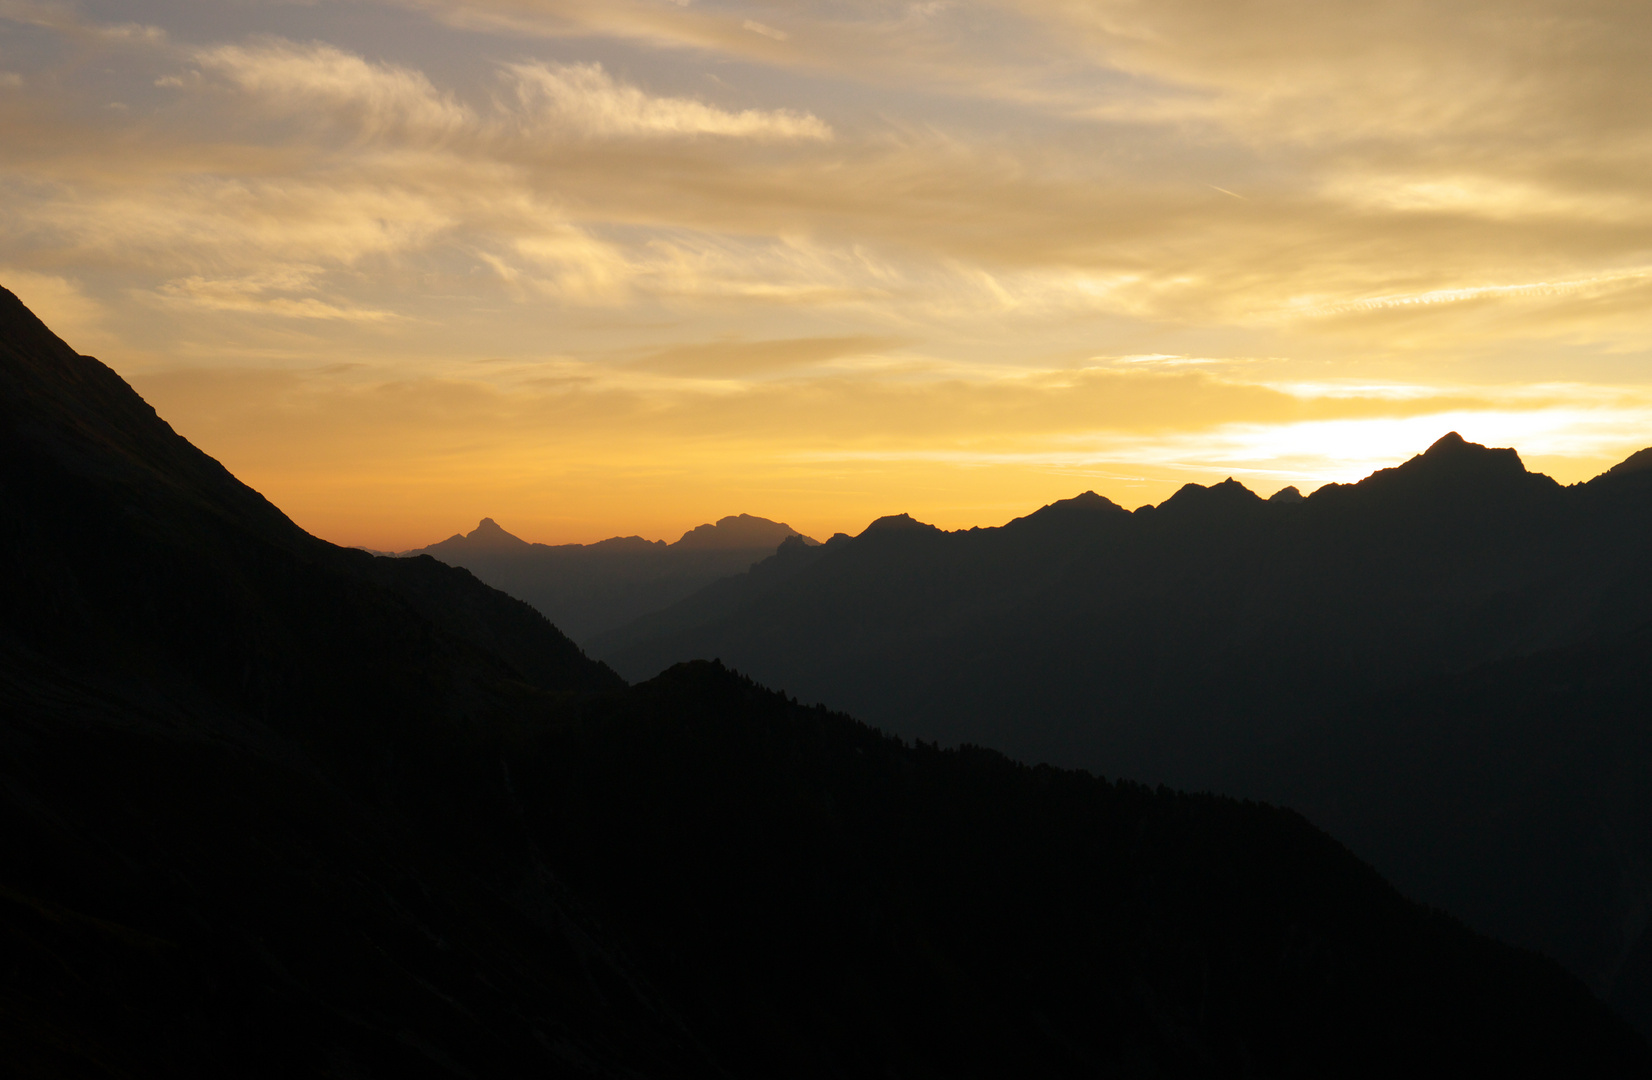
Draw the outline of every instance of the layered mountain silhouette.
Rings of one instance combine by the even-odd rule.
[[[739,573],[774,553],[780,543],[796,536],[805,546],[817,543],[786,525],[743,513],[696,527],[671,544],[634,537],[616,537],[590,544],[549,545],[526,542],[504,530],[490,518],[484,518],[476,529],[403,555],[428,555],[450,565],[465,567],[486,583],[529,603],[578,642],[684,599],[712,582]]]
[[[1645,630],[1652,618],[1652,451],[1643,451],[1592,482],[1567,488],[1524,468],[1515,450],[1476,446],[1451,433],[1410,461],[1356,483],[1261,499],[1236,482],[1185,487],[1161,505],[1128,512],[1089,492],[1000,527],[951,533],[885,518],[857,537],[815,549],[785,548],[764,565],[589,643],[624,675],[640,678],[682,658],[717,657],[807,700],[824,701],[907,737],[994,746],[1017,758],[1292,803],[1421,896],[1507,938],[1559,955],[1604,995],[1645,995],[1618,985],[1649,947],[1652,764],[1644,744],[1652,700],[1632,673],[1652,668]],[[1544,671],[1597,662],[1611,666],[1611,680],[1571,679],[1572,698],[1553,698]],[[1652,1012],[1640,996],[1630,1009],[1652,1030]]]
[[[0,639],[0,1054],[14,1076],[627,1076],[1388,1076],[1421,1072],[1646,1076],[1648,1046],[1553,962],[1493,942],[1403,898],[1333,840],[1290,811],[1016,764],[991,751],[907,744],[829,710],[806,707],[713,663],[682,664],[629,689],[528,607],[431,558],[384,559],[319,542],[175,433],[106,366],[76,354],[0,290]],[[789,540],[776,563],[811,549]]]
[[[1167,707],[1179,715],[1344,696],[1631,628],[1652,615],[1652,574],[1643,555],[1648,508],[1629,472],[1568,490],[1523,468],[1515,451],[1477,447],[1452,434],[1409,462],[1352,485],[1328,485],[1304,500],[1262,500],[1232,480],[1208,488],[1189,484],[1165,503],[1130,513],[1089,492],[998,528],[948,533],[904,519],[880,519],[851,542],[791,553],[798,575],[754,574],[591,640],[590,647],[631,677],[646,676],[683,657],[720,655],[806,697],[822,697],[882,722],[900,716],[912,734],[949,739],[1016,733],[1008,749],[1033,759],[1093,752],[1094,763],[1202,783],[1208,774],[1173,746],[1160,751],[1108,716]],[[903,672],[897,686],[863,661],[868,658]],[[725,612],[732,592],[740,593],[738,616]],[[1227,761],[1229,747],[1213,745],[1214,758]],[[982,728],[963,718],[992,717]]]

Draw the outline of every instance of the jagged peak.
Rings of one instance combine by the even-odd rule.
[[[1511,471],[1526,471],[1517,451],[1513,448],[1491,448],[1481,444],[1467,441],[1453,430],[1432,444],[1422,455],[1412,460],[1435,464],[1473,464]]]
[[[1529,475],[1516,450],[1512,448],[1493,448],[1466,440],[1453,430],[1435,441],[1427,450],[1394,469],[1381,471],[1372,476],[1380,476],[1386,473],[1446,480],[1479,480],[1504,479]]]
[[[1482,444],[1469,443],[1457,431],[1450,431],[1438,439],[1425,450],[1424,457],[1453,452],[1464,448],[1478,446],[1483,448]]]
[[[497,547],[529,547],[528,542],[506,531],[492,517],[483,517],[477,527],[464,537],[465,541],[474,546]]]
[[[1437,497],[1446,491],[1460,495],[1479,490],[1522,491],[1531,494],[1561,488],[1551,477],[1527,470],[1517,451],[1512,448],[1493,448],[1466,440],[1457,432],[1449,432],[1423,451],[1398,466],[1378,470],[1354,484],[1327,484],[1313,493],[1309,501],[1334,500],[1381,492],[1384,497]]]
[[[1220,483],[1208,486],[1191,483],[1186,484],[1158,508],[1169,510],[1179,510],[1195,508],[1224,508],[1259,505],[1263,501],[1258,495],[1230,476]]]
[[[1089,511],[1124,512],[1123,508],[1111,500],[1092,491],[1087,490],[1074,497],[1056,501],[1042,508],[1039,512],[1062,509]]]
[[[939,527],[918,521],[905,512],[897,515],[888,515],[875,520],[863,531],[862,536],[875,533],[914,532],[923,531],[940,532]]]
[[[1089,517],[1099,514],[1129,514],[1126,510],[1110,500],[1092,491],[1085,491],[1071,498],[1054,501],[1029,514],[1011,521],[1009,525],[1060,518],[1071,518],[1074,514]]]
[[[743,513],[720,518],[715,523],[702,524],[684,533],[671,547],[685,549],[724,549],[771,548],[790,536],[801,535],[787,524],[757,516]],[[813,539],[805,538],[808,543],[814,543]]]

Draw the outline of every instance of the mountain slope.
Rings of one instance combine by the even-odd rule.
[[[1643,853],[1652,843],[1644,806],[1652,801],[1652,762],[1643,741],[1652,698],[1626,689],[1652,662],[1644,627],[1652,623],[1652,472],[1635,466],[1645,453],[1587,484],[1565,489],[1524,469],[1513,451],[1481,448],[1450,435],[1402,466],[1295,501],[1265,503],[1235,483],[1186,487],[1162,505],[1128,514],[1094,497],[1055,504],[1003,528],[952,534],[909,528],[789,553],[592,645],[633,677],[680,658],[715,656],[809,699],[843,704],[904,735],[993,746],[1019,756],[1294,804],[1420,898],[1442,906],[1484,930],[1560,958],[1652,1031],[1645,990],[1634,990],[1652,893]],[[1549,692],[1550,673],[1592,664],[1595,675],[1553,676],[1572,696]]]
[[[988,750],[912,748],[824,710],[805,709],[709,663],[678,667],[636,690],[631,714],[550,742],[544,761],[559,779],[527,813],[557,826],[544,833],[572,882],[590,891],[709,1039],[722,1060],[751,1075],[795,1075],[798,1046],[825,1047],[825,1060],[810,1074],[972,1076],[1156,1075],[1391,1076],[1427,1069],[1450,1073],[1614,1070],[1610,1053],[1582,1066],[1555,1055],[1552,1039],[1601,1007],[1579,990],[1533,1010],[1531,991],[1553,964],[1468,935],[1456,922],[1407,903],[1338,845],[1288,811],[1018,765]],[[598,842],[564,823],[596,820],[610,825]],[[758,1021],[734,1032],[714,1020],[732,1013]]]
[[[1309,706],[1629,628],[1652,617],[1652,575],[1643,556],[1652,498],[1595,484],[1568,490],[1522,468],[1515,453],[1473,446],[1452,435],[1411,461],[1352,485],[1329,485],[1302,502],[1265,503],[1232,481],[1208,489],[1189,484],[1162,505],[1127,514],[1097,498],[1082,508],[1059,503],[1000,528],[959,531],[872,528],[849,543],[829,545],[793,573],[757,572],[591,641],[591,649],[633,679],[683,659],[718,657],[809,700],[823,700],[911,737],[990,744],[1025,760],[1043,760],[1202,786]]]
[[[0,978],[0,1053],[23,1076],[1000,1076],[1034,1069],[1045,1076],[1385,1076],[1430,1067],[1530,1075],[1646,1076],[1648,1048],[1551,962],[1496,945],[1407,902],[1334,842],[1290,812],[1018,766],[994,754],[907,746],[840,715],[803,707],[712,664],[690,665],[628,690],[525,608],[434,560],[374,559],[313,540],[162,425],[108,370],[64,347],[0,295],[0,523],[13,567],[0,617]]]
[[[592,996],[583,985],[631,986],[637,979],[575,901],[529,878],[508,891],[480,874],[498,857],[499,796],[452,775],[476,763],[456,752],[527,708],[617,690],[624,685],[527,607],[434,560],[379,560],[317,541],[173,432],[110,370],[62,345],[8,293],[0,293],[0,549],[11,571],[0,587],[0,828],[7,857],[0,879],[0,930],[9,956],[0,1007],[4,1058],[26,1076],[223,1074],[422,1076],[474,1070],[509,1076],[599,1054],[608,1067],[687,1075],[710,1066],[645,996]],[[462,833],[467,855],[456,860],[431,839]]]
[[[1633,632],[1503,661],[1345,705],[1281,749],[1266,771],[1234,777],[1231,785],[1297,806],[1373,863],[1409,894],[1442,907],[1500,938],[1539,949],[1565,962],[1647,1032],[1652,1024],[1652,762],[1652,624]]]

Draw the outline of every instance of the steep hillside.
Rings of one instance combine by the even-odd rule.
[[[612,1076],[616,1077],[1387,1076],[1433,1070],[1638,1077],[1652,1069],[1646,1045],[1552,962],[1493,943],[1406,901],[1336,843],[1288,811],[1017,765],[991,752],[906,745],[841,715],[802,706],[713,664],[685,665],[629,690],[525,607],[432,560],[380,559],[317,542],[167,428],[106,368],[65,348],[6,294],[0,298],[0,519],[9,564],[0,645],[0,1049],[11,1074],[26,1076]]]

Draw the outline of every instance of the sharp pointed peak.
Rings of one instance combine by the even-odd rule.
[[[1233,506],[1259,504],[1263,500],[1245,485],[1230,477],[1221,482],[1207,486],[1194,483],[1187,483],[1162,504],[1160,508],[1177,509],[1195,506]]]
[[[1469,443],[1457,431],[1450,431],[1438,439],[1428,447],[1423,456],[1447,453],[1467,447],[1477,447],[1484,449],[1482,444]]]
[[[458,543],[472,549],[479,548],[513,548],[530,546],[528,542],[506,531],[492,517],[483,517],[471,532],[451,538],[443,544]]]

